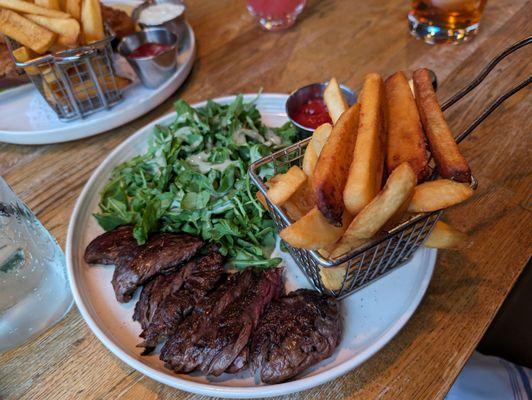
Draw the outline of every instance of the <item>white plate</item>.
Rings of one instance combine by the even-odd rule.
[[[107,131],[131,121],[145,114],[163,102],[179,88],[190,72],[194,63],[196,48],[195,37],[191,26],[187,24],[187,35],[183,38],[182,47],[178,55],[178,67],[175,73],[162,85],[155,89],[148,89],[141,84],[124,58],[117,56],[119,62],[117,67],[119,74],[125,75],[135,81],[123,92],[123,100],[109,110],[102,110],[85,118],[69,122],[62,122],[35,89],[31,88],[27,90],[9,90],[0,94],[0,141],[18,144],[47,144],[75,140],[94,135]]]
[[[127,364],[151,378],[170,386],[194,393],[215,396],[239,398],[263,397],[286,394],[307,389],[322,384],[343,374],[362,363],[383,347],[404,325],[418,306],[430,281],[435,263],[436,251],[423,248],[417,251],[409,263],[342,301],[344,327],[341,343],[334,355],[291,381],[282,384],[257,386],[252,377],[247,373],[209,378],[199,374],[177,375],[164,368],[157,355],[142,358],[138,349],[140,326],[131,319],[136,298],[126,305],[120,304],[115,300],[111,282],[113,267],[90,267],[82,260],[87,243],[102,232],[91,214],[96,211],[100,192],[107,181],[113,168],[118,164],[145,150],[147,141],[155,124],[168,124],[174,121],[174,114],[168,114],[144,127],[116,148],[97,169],[85,186],[75,207],[69,226],[66,247],[68,273],[75,300],[82,315],[94,333],[109,350]],[[271,126],[277,126],[285,122],[284,104],[287,96],[279,94],[262,94],[257,104],[265,123]],[[287,288],[310,287],[309,282],[289,257],[283,254],[286,267],[284,276]],[[214,99],[224,103],[232,101],[234,96]],[[246,95],[248,101],[256,95]]]

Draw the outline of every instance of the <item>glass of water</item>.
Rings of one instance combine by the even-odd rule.
[[[37,335],[61,320],[70,308],[73,302],[66,273],[64,254],[55,240],[29,209],[15,194],[0,176],[0,351],[15,347]]]

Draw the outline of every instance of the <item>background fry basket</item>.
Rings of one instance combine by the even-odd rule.
[[[122,99],[121,91],[117,85],[115,79],[116,75],[112,60],[113,51],[111,45],[114,36],[110,35],[103,39],[89,45],[63,51],[53,54],[47,54],[26,62],[19,62],[13,57],[16,66],[24,70],[30,79],[47,103],[56,113],[60,120],[67,121],[85,117],[102,109],[108,109]],[[5,37],[8,48],[12,56],[14,50],[20,47],[19,43],[9,38]]]
[[[371,283],[409,261],[431,232],[435,224],[442,215],[442,210],[417,215],[389,231],[381,233],[363,246],[335,259],[324,257],[316,251],[295,248],[284,243],[300,269],[318,290],[341,299]],[[251,164],[248,171],[251,179],[266,199],[270,214],[279,232],[293,222],[281,207],[276,206],[269,200],[265,183],[259,174],[259,169],[268,164],[272,165],[275,173],[284,172],[287,167],[295,165],[301,167],[305,149],[311,139],[310,137]],[[532,42],[532,38],[528,37],[507,48],[490,62],[471,83],[442,104],[442,110],[449,108],[477,86],[502,59],[516,50]],[[455,137],[458,144],[464,139],[494,110],[508,98],[532,82],[532,77],[528,78],[499,97],[474,120],[466,129]],[[342,284],[336,288],[326,288],[324,281],[328,274],[341,274]],[[477,186],[477,182],[473,176],[470,185],[474,190]],[[433,173],[432,179],[437,178],[437,173]]]

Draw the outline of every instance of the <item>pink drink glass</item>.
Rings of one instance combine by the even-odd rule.
[[[257,20],[263,28],[269,31],[277,31],[286,29],[292,26],[296,21],[297,17],[301,12],[305,6],[306,0],[247,0],[247,9]]]

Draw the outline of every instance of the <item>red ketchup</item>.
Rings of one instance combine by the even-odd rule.
[[[139,47],[129,54],[129,57],[135,58],[152,57],[156,56],[166,51],[172,47],[168,44],[164,44],[148,42],[141,45]]]
[[[304,103],[301,107],[296,113],[293,118],[296,122],[307,128],[311,128],[314,129],[321,125],[325,123],[333,123],[330,117],[325,103],[322,98],[314,98],[316,99],[311,99]]]

